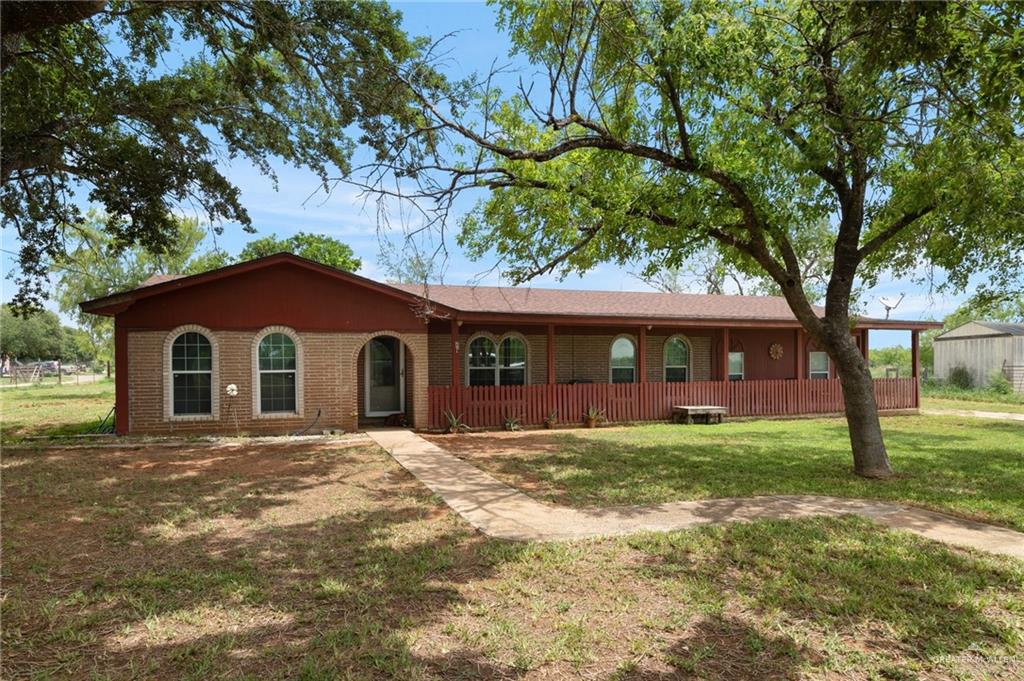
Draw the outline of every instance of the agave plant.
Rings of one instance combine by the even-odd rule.
[[[445,433],[454,434],[463,433],[469,431],[469,427],[463,420],[464,415],[460,413],[457,415],[450,410],[445,410],[444,415],[447,425]]]

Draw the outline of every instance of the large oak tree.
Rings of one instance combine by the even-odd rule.
[[[240,1],[210,2],[152,2],[134,1],[30,2],[10,0],[0,3],[2,43],[0,191],[4,227],[16,231],[21,247],[16,307],[34,307],[45,294],[46,268],[63,257],[65,240],[84,220],[83,206],[100,208],[107,217],[104,227],[120,249],[138,244],[157,254],[173,249],[177,212],[184,205],[201,213],[213,226],[229,220],[250,228],[250,218],[224,162],[243,157],[272,179],[281,162],[310,169],[324,179],[347,171],[356,144],[385,145],[383,119],[400,130],[417,119],[406,86],[393,76],[396,67],[415,56],[420,46],[400,30],[400,15],[382,2]]]
[[[1020,278],[1024,244],[1024,147],[1021,140],[1024,84],[1024,5],[1016,3],[860,3],[702,0],[532,2],[500,1],[500,26],[509,34],[518,57],[530,63],[517,89],[495,87],[508,77],[497,72],[442,99],[415,87],[416,70],[403,72],[418,96],[426,121],[416,136],[396,133],[393,151],[365,180],[368,188],[413,199],[429,214],[426,224],[443,224],[461,192],[486,189],[476,209],[463,221],[459,240],[478,256],[497,251],[511,280],[521,282],[542,273],[584,271],[603,261],[676,265],[711,242],[724,249],[740,267],[771,277],[809,336],[833,358],[842,384],[856,474],[882,478],[891,474],[868,367],[851,337],[853,291],[886,271],[899,277],[936,269],[949,287],[964,287],[972,273],[987,272],[997,287]],[[825,221],[829,258],[821,317],[806,296],[801,244]]]

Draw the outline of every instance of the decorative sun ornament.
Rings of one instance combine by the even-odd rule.
[[[772,343],[769,348],[769,356],[774,360],[780,360],[784,353],[783,346],[777,343]]]
[[[232,383],[227,385],[225,389],[227,395],[232,397],[237,396],[238,392],[237,385]]]

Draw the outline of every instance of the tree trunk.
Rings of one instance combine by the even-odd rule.
[[[881,429],[872,378],[866,361],[861,354],[852,337],[846,332],[830,349],[838,371],[844,398],[846,416],[854,461],[854,472],[858,475],[869,478],[889,478],[892,474]]]

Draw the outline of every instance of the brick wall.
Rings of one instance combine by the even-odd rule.
[[[429,334],[428,344],[429,378],[429,385],[451,385],[451,334]],[[547,342],[547,334],[521,334],[527,345],[528,383],[533,384],[541,384],[547,382],[547,366],[546,362]],[[490,333],[463,333],[459,335],[459,349],[462,362],[460,369],[460,376],[464,384],[466,379],[466,349],[471,338],[484,334],[497,344],[504,334]]]
[[[711,380],[712,341],[710,337],[684,335],[689,342],[691,350],[690,361],[691,381],[704,381]],[[665,343],[671,336],[647,334],[647,381],[652,382],[660,382],[664,380],[664,351]]]
[[[609,380],[611,343],[619,334],[555,334],[555,368],[556,382],[588,381],[605,384]],[[429,385],[450,385],[451,375],[450,348],[450,334],[429,334]],[[692,381],[711,380],[712,338],[704,336],[687,336],[691,346],[691,361]],[[527,341],[530,383],[544,383],[547,379],[547,334],[525,335]],[[648,335],[646,345],[647,381],[658,382],[663,380],[664,344],[669,335]],[[460,375],[465,383],[465,352],[470,335],[462,334],[460,338],[460,351],[463,363]],[[487,334],[494,338],[500,338],[499,334]],[[628,336],[635,341],[636,336]]]
[[[127,335],[129,387],[129,432],[135,434],[235,433],[249,433],[282,434],[301,429],[311,424],[319,408],[322,413],[313,432],[327,428],[356,429],[361,407],[358,398],[359,352],[369,339],[377,335],[393,335],[405,342],[407,358],[407,386],[412,397],[407,403],[407,411],[417,427],[426,427],[427,405],[426,390],[416,390],[415,386],[427,386],[427,362],[414,360],[427,356],[427,335],[384,331],[366,334],[297,332],[302,348],[302,416],[253,416],[253,341],[259,331],[213,331],[209,332],[216,344],[218,405],[212,418],[187,420],[164,417],[168,376],[165,367],[165,345],[170,331],[129,331]],[[238,387],[238,396],[228,398],[224,388],[232,382]]]

